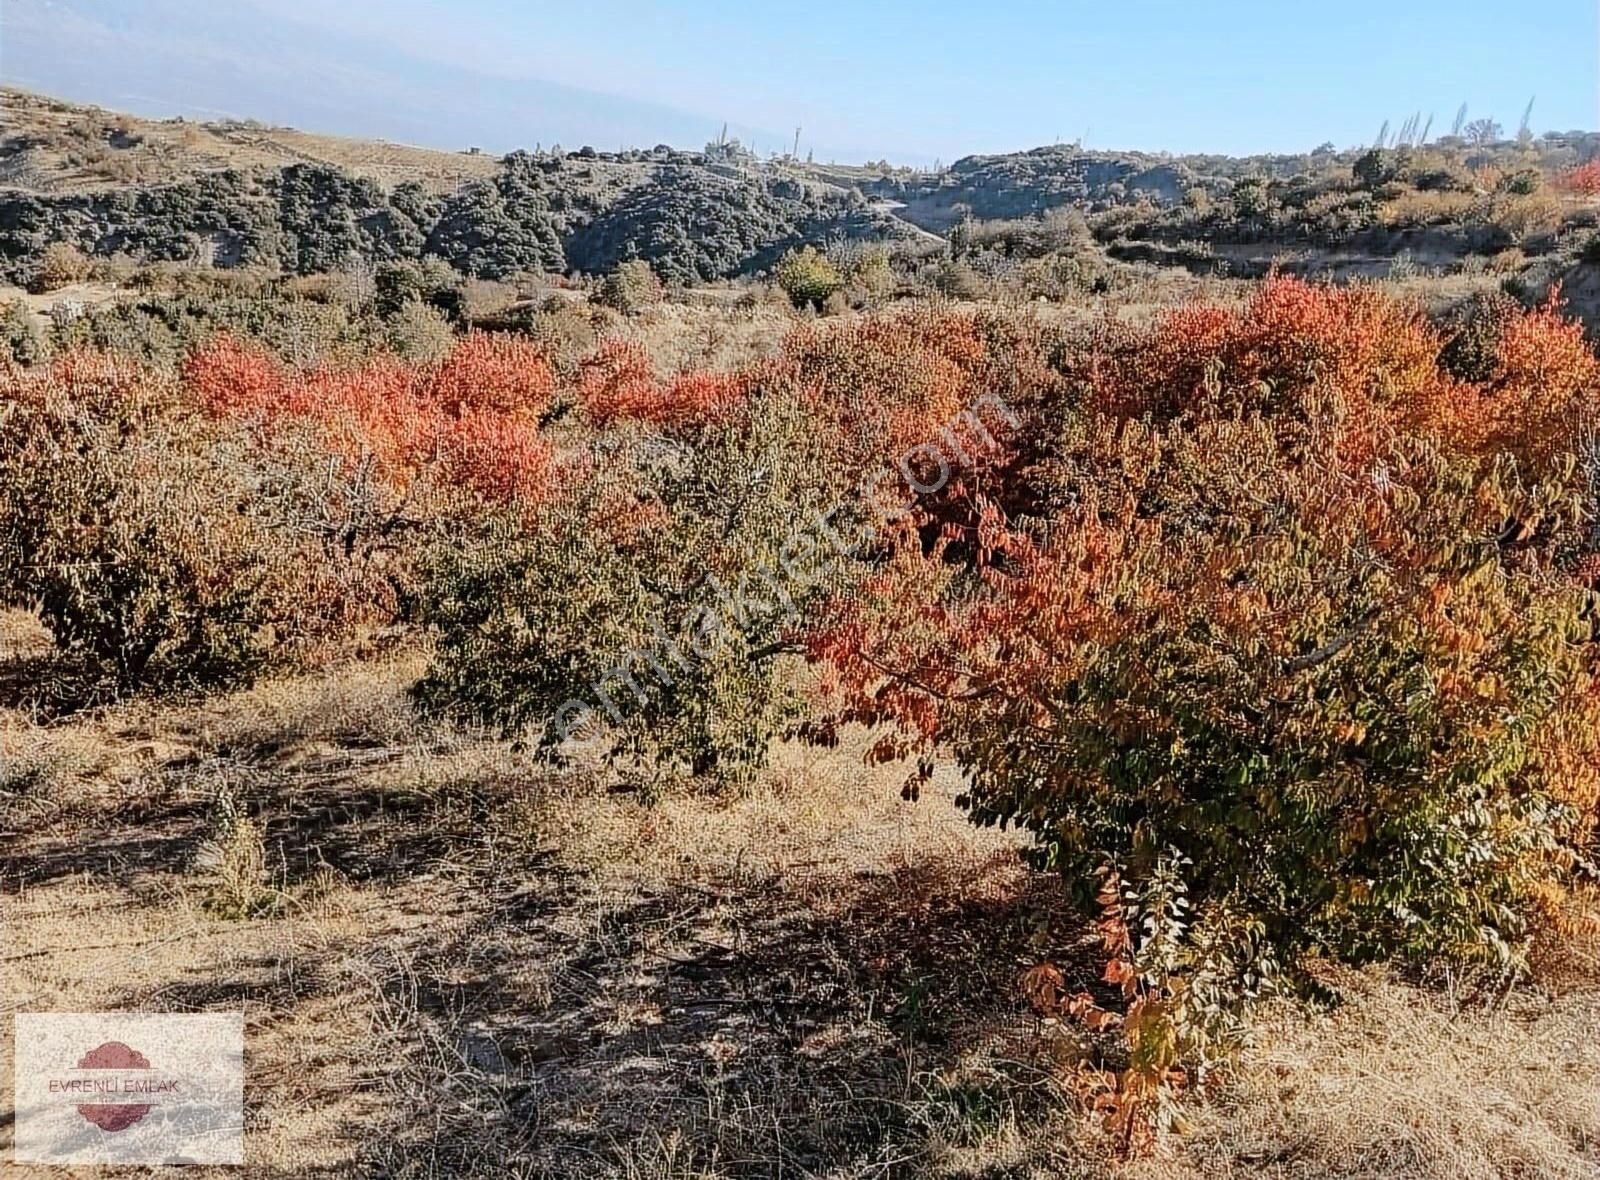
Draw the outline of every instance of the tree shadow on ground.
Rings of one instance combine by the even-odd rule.
[[[286,773],[250,761],[183,759],[164,764],[149,779],[120,788],[105,807],[69,816],[42,809],[36,819],[14,821],[0,850],[0,893],[20,881],[38,887],[69,876],[113,873],[125,882],[142,875],[182,875],[192,871],[200,846],[212,835],[218,799],[226,793],[241,813],[251,816],[261,832],[272,887],[292,891],[328,868],[354,883],[391,884],[412,879],[420,873],[456,869],[470,871],[483,854],[486,836],[501,824],[507,798],[528,785],[521,782],[478,784],[451,783],[427,790],[361,781],[337,763],[312,775]],[[54,835],[69,818],[73,829],[70,839]]]
[[[1050,880],[1032,878],[1016,893],[967,898],[945,869],[929,866],[860,880],[844,904],[822,910],[778,883],[739,892],[679,887],[644,897],[577,930],[551,924],[549,907],[492,906],[475,926],[423,949],[383,987],[411,1002],[406,1022],[394,1030],[397,1094],[412,1097],[411,1116],[375,1143],[367,1163],[378,1174],[625,1176],[667,1167],[733,1176],[848,1174],[923,1176],[932,1143],[978,1139],[1005,1123],[1047,1117],[1063,1099],[1053,1079],[1071,1034],[1041,1025],[1024,1007],[1015,984],[1042,916],[1058,920],[1054,958],[1081,987],[1093,983],[1095,966]],[[472,963],[470,984],[460,984],[462,963]]]
[[[1070,1031],[1040,1024],[1017,990],[1019,972],[1045,957],[1064,967],[1070,988],[1093,986],[1097,973],[1080,918],[1068,912],[1058,882],[994,859],[831,876],[824,888],[782,878],[696,879],[619,893],[589,872],[501,841],[494,829],[530,781],[480,776],[416,789],[362,777],[374,754],[337,750],[310,772],[288,773],[259,750],[239,749],[228,765],[261,828],[269,866],[290,895],[326,868],[359,887],[382,889],[386,914],[403,906],[416,921],[390,932],[347,930],[332,944],[230,963],[227,973],[129,993],[126,1004],[184,1010],[246,1009],[272,1021],[350,993],[384,1017],[370,1041],[329,1047],[373,1063],[381,1115],[366,1112],[342,1129],[365,1175],[495,1177],[927,1175],[938,1144],[980,1142],[1007,1126],[1051,1117],[1065,1100],[1055,1079],[1077,1045]],[[33,842],[0,853],[0,874],[40,881],[121,864],[147,874],[188,873],[209,825],[204,792],[170,789],[118,808],[68,847]],[[279,1083],[251,1081],[246,1103],[265,1118],[282,1106]],[[163,773],[198,776],[205,767],[178,763]]]

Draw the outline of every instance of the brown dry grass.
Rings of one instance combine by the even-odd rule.
[[[1600,1015],[1594,990],[1553,997],[1523,992],[1492,1012],[1479,1007],[1457,1010],[1438,994],[1401,986],[1375,975],[1343,975],[1339,981],[1347,1002],[1331,1013],[1308,1019],[1301,1012],[1283,1011],[1269,1028],[1263,1047],[1202,1116],[1200,1128],[1186,1148],[1204,1176],[1421,1177],[1455,1180],[1495,1180],[1502,1177],[1593,1178],[1600,1170],[1600,1100],[1593,1081],[1600,1069]]]
[[[1398,229],[1430,225],[1460,223],[1466,221],[1473,213],[1480,200],[1478,195],[1471,192],[1407,190],[1394,199],[1380,204],[1377,211],[1379,221],[1387,227]]]
[[[1600,980],[1592,947],[1550,947],[1542,987],[1521,990],[1496,1011],[1374,974],[1337,976],[1348,1001],[1327,1014],[1279,1008],[1237,1072],[1191,1113],[1197,1128],[1158,1159],[1117,1166],[1059,1080],[1080,1049],[1071,1030],[1036,1022],[1015,995],[1017,971],[1047,954],[1088,982],[1094,969],[1052,883],[1021,868],[1010,837],[971,828],[954,807],[948,768],[914,806],[897,798],[895,769],[863,770],[855,752],[782,748],[766,781],[736,801],[679,794],[651,806],[588,771],[546,772],[501,742],[420,723],[403,696],[421,661],[408,653],[190,705],[133,705],[46,726],[12,713],[0,722],[7,757],[41,768],[0,810],[0,905],[7,937],[0,958],[4,1011],[106,1008],[246,1011],[248,1176],[781,1177],[1582,1177],[1599,1171]],[[214,866],[203,854],[224,792],[260,825],[268,905],[251,917],[218,909]],[[0,622],[10,652],[26,653],[39,637],[12,617]],[[54,1174],[4,1164],[18,1178]]]
[[[390,186],[404,180],[416,180],[432,191],[446,192],[468,179],[492,175],[498,166],[497,155],[444,151],[253,124],[144,119],[11,88],[0,88],[7,137],[28,146],[7,165],[4,183],[45,191],[92,189],[131,183],[169,182],[185,175],[227,168],[279,167],[302,162],[327,163]]]
[[[693,370],[734,371],[772,354],[798,320],[786,303],[748,301],[753,306],[740,305],[738,288],[707,288],[656,304],[635,315],[618,319],[611,333],[642,343],[659,372],[667,374]]]

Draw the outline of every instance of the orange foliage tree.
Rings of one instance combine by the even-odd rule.
[[[729,419],[741,410],[749,393],[744,375],[691,372],[663,381],[641,344],[614,338],[606,341],[582,364],[577,393],[578,401],[589,421],[600,429],[628,421],[673,431],[687,430]]]
[[[254,423],[263,433],[310,441],[337,460],[336,475],[379,515],[395,516],[422,494],[463,486],[494,501],[537,500],[550,473],[552,454],[538,430],[556,389],[553,372],[535,345],[520,337],[471,332],[436,364],[413,364],[382,355],[355,366],[292,371],[264,351],[221,336],[189,356],[183,377],[213,415]]]
[[[969,774],[964,803],[980,823],[1017,824],[1035,835],[1040,863],[1061,869],[1091,904],[1097,894],[1133,1065],[1112,1088],[1137,1106],[1189,1061],[1209,1059],[1236,1035],[1238,1007],[1309,948],[1356,960],[1400,954],[1516,967],[1530,927],[1592,845],[1600,786],[1600,658],[1591,585],[1599,479],[1590,431],[1600,416],[1594,357],[1552,306],[1515,316],[1500,335],[1491,380],[1471,385],[1440,369],[1441,338],[1417,311],[1370,288],[1325,288],[1278,278],[1242,308],[1184,308],[1145,330],[1110,324],[1064,361],[1064,395],[1044,402],[1018,445],[1050,442],[1012,475],[1021,484],[973,500],[968,518],[914,521],[887,537],[888,559],[811,628],[809,653],[830,669],[843,720],[886,726],[873,754],[885,760],[947,747]],[[1076,1010],[1104,1011],[1087,992]]]
[[[534,725],[553,751],[564,737],[560,711],[574,701],[599,714],[598,688],[617,751],[648,764],[725,776],[759,767],[779,726],[793,720],[794,696],[777,660],[800,649],[795,629],[819,598],[861,572],[836,536],[861,536],[869,521],[854,489],[868,482],[892,502],[909,477],[934,482],[960,516],[991,453],[968,437],[938,456],[918,447],[940,439],[987,384],[985,370],[1010,374],[1010,360],[1028,350],[1015,331],[971,316],[923,313],[800,329],[773,358],[733,373],[658,374],[642,346],[622,339],[605,342],[580,368],[575,399],[583,424],[605,435],[581,488],[543,513],[537,527],[512,540],[502,536],[441,563],[428,592],[442,640],[422,693],[431,706],[512,727]],[[688,669],[662,653],[663,644],[687,651],[709,629],[711,638]],[[649,688],[616,690],[618,668],[632,670],[625,683]],[[813,523],[822,513],[833,516],[822,537]],[[657,665],[670,669],[668,678],[648,674]],[[1020,368],[1036,380],[1041,367]]]
[[[279,529],[255,482],[254,453],[237,434],[200,420],[171,381],[123,358],[74,353],[37,368],[0,367],[0,603],[37,611],[64,659],[46,678],[55,705],[152,688],[213,688],[246,680],[288,651],[325,634],[332,613],[305,593],[314,571],[298,535]]]

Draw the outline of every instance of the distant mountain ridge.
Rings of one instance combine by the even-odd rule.
[[[498,279],[525,272],[602,274],[624,261],[643,258],[667,282],[694,283],[766,270],[786,251],[803,244],[928,240],[966,221],[1015,221],[1068,207],[1092,214],[1137,205],[1147,225],[1129,235],[1148,239],[1164,232],[1150,213],[1230,194],[1241,184],[1280,184],[1316,195],[1297,178],[1351,175],[1355,151],[1239,158],[1080,150],[1076,145],[1052,145],[1015,153],[966,156],[942,170],[821,164],[786,156],[759,157],[730,137],[691,152],[667,146],[614,152],[593,149],[518,151],[499,157],[473,149],[453,152],[322,135],[248,121],[150,120],[9,89],[0,91],[6,117],[0,136],[0,278],[24,282],[48,244],[63,241],[92,256],[126,255],[137,261],[185,261],[224,266],[259,264],[301,274],[396,259],[439,258],[467,275]],[[1571,132],[1519,144],[1490,145],[1476,167],[1498,168],[1494,152],[1552,169],[1600,154],[1600,135]],[[1172,232],[1192,235],[1197,231],[1181,216]]]
[[[961,216],[1016,216],[1068,203],[1091,207],[1124,199],[1181,197],[1182,170],[1149,158],[1049,149],[1019,157],[968,157],[944,172],[819,165],[787,157],[762,160],[732,139],[697,152],[663,146],[639,151],[520,151],[498,158],[470,150],[455,153],[319,135],[247,122],[140,119],[11,89],[2,94],[8,116],[0,147],[0,266],[17,281],[48,242],[65,241],[92,255],[127,254],[140,261],[200,260],[218,265],[267,264],[298,272],[335,269],[354,258],[440,257],[467,274],[494,279],[525,271],[599,273],[633,258],[644,258],[666,281],[695,282],[762,270],[798,244],[914,238],[941,231]]]
[[[0,63],[4,83],[163,117],[258,119],[355,135],[446,147],[479,144],[500,151],[560,141],[571,147],[651,143],[698,144],[715,135],[723,118],[537,78],[498,76],[419,57],[385,45],[381,40],[302,24],[288,7],[246,0],[207,4],[192,0],[6,0],[0,7]],[[777,143],[779,134],[738,126],[733,133]]]

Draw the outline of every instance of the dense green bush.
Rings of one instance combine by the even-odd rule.
[[[796,505],[824,501],[816,487],[827,464],[798,400],[778,395],[761,399],[749,418],[665,437],[635,434],[623,459],[585,479],[569,498],[541,507],[535,519],[501,517],[445,541],[432,554],[424,597],[425,615],[437,630],[436,659],[416,692],[429,709],[532,734],[543,749],[559,757],[568,738],[601,740],[612,759],[646,776],[684,773],[737,784],[765,761],[771,742],[797,716],[793,680],[781,665],[790,629],[831,582],[826,551],[786,561],[783,547],[798,530]]]
[[[56,195],[13,193],[0,198],[0,265],[19,279],[48,243],[58,242],[98,257],[121,255],[145,262],[168,261],[227,267],[270,263],[298,273],[335,270],[358,258],[370,262],[420,254],[434,208],[413,186],[402,185],[388,195],[372,182],[324,165],[298,164],[273,172],[249,174],[231,170],[203,173],[171,183]]]
[[[266,522],[245,466],[199,423],[177,411],[160,388],[137,388],[144,376],[110,363],[78,361],[28,379],[12,376],[0,399],[0,601],[37,610],[71,670],[85,679],[84,692],[124,694],[147,688],[207,688],[247,681],[272,659],[274,623],[284,626],[288,549]]]
[[[776,268],[775,277],[779,286],[797,307],[820,307],[844,285],[844,279],[831,260],[810,245],[785,255]]]
[[[35,317],[20,299],[0,303],[0,360],[9,359],[22,364],[31,364],[43,359],[47,350],[44,337]]]
[[[1524,168],[1508,173],[1501,177],[1496,186],[1499,191],[1520,196],[1529,196],[1538,192],[1544,185],[1544,175],[1536,168]]]
[[[519,272],[563,271],[567,266],[563,242],[565,195],[547,181],[544,162],[523,151],[507,155],[496,178],[470,183],[445,200],[438,221],[427,235],[426,251],[441,258],[463,273],[478,277],[503,278]]]
[[[727,176],[701,167],[666,165],[655,168],[647,181],[631,188],[571,236],[567,255],[573,266],[588,273],[606,273],[625,261],[643,258],[665,282],[688,283],[724,278],[765,265],[796,244],[835,233],[841,236],[870,236],[878,223],[866,210],[835,191],[823,193],[794,182]]]
[[[341,300],[284,296],[271,287],[255,295],[160,293],[93,306],[75,319],[53,324],[49,340],[57,349],[87,348],[111,350],[171,369],[196,346],[219,331],[259,341],[295,363],[312,363],[327,357],[368,351],[384,337],[381,321],[363,315]]]
[[[280,171],[270,187],[276,201],[277,259],[286,270],[302,274],[339,270],[356,260],[372,263],[419,253],[424,239],[423,229],[391,205],[385,193],[370,179],[351,177],[334,168],[317,165],[294,165]]]
[[[464,297],[462,276],[441,259],[427,258],[419,262],[410,260],[390,261],[379,265],[374,272],[374,304],[378,314],[387,318],[416,302],[424,303],[436,309],[448,319],[457,320],[462,317]]]
[[[1360,156],[1352,166],[1352,173],[1357,182],[1369,190],[1373,190],[1393,179],[1398,173],[1392,154],[1380,148],[1372,148]]]

